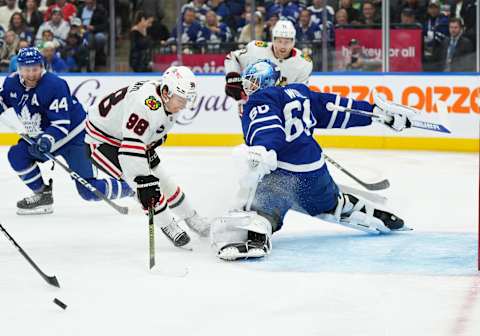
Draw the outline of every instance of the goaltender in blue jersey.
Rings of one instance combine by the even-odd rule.
[[[290,84],[283,87],[274,86],[280,77],[278,67],[268,60],[262,60],[248,66],[243,73],[243,87],[249,98],[245,105],[241,119],[245,143],[236,150],[237,155],[246,166],[245,173],[240,182],[241,188],[240,195],[242,211],[234,211],[212,223],[212,244],[217,251],[217,256],[225,260],[235,260],[240,258],[261,257],[269,253],[271,248],[270,235],[281,229],[287,210],[294,209],[328,221],[371,233],[382,233],[404,229],[404,220],[367,202],[358,196],[341,192],[329,173],[321,147],[313,137],[314,129],[345,128],[367,126],[372,123],[372,116],[340,112],[341,106],[372,113],[380,117],[374,119],[397,131],[411,126],[410,115],[396,105],[388,103],[385,110],[364,101],[358,101],[334,94],[313,92],[305,84]]]
[[[99,180],[94,177],[94,171],[84,143],[86,113],[82,106],[71,93],[67,83],[56,75],[45,71],[43,64],[43,57],[37,48],[24,48],[19,51],[18,58],[19,71],[12,74],[6,78],[0,91],[0,115],[11,115],[7,111],[13,112],[20,120],[29,136],[36,142],[31,146],[23,139],[9,149],[8,158],[11,166],[26,186],[34,192],[33,196],[27,197],[17,203],[17,214],[38,214],[51,213],[53,208],[52,184],[45,185],[38,163],[47,161],[46,152],[62,156],[66,161],[70,168],[100,191],[110,198],[115,198],[132,195],[132,191],[126,183],[111,178]],[[87,200],[98,200],[97,196],[76,181],[77,190],[81,197]]]

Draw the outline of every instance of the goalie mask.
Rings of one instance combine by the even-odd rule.
[[[250,95],[257,91],[257,90],[262,89],[276,85],[280,77],[280,71],[278,66],[274,63],[268,59],[264,59],[251,64],[245,69],[242,75],[242,83],[244,90],[247,95]]]

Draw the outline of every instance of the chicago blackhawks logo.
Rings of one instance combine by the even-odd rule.
[[[159,101],[153,96],[149,96],[145,101],[145,105],[151,110],[157,110],[159,109],[161,105]]]

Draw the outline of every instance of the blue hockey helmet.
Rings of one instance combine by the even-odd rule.
[[[43,63],[43,56],[39,50],[40,49],[38,49],[34,47],[26,47],[28,48],[23,48],[19,50],[17,57],[17,60],[18,66],[29,66],[38,64],[42,65]]]
[[[271,61],[267,59],[263,59],[248,65],[242,74],[242,83],[244,90],[247,95],[251,95],[258,90],[273,86],[275,86],[280,78],[280,72],[279,68],[276,64]]]

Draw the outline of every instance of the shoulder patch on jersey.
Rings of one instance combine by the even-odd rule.
[[[255,46],[259,47],[263,47],[264,48],[268,47],[268,43],[263,41],[258,40],[256,41],[255,42]]]
[[[305,54],[307,53],[302,53],[301,56],[303,58],[307,61],[310,62],[312,62],[312,60],[310,56],[311,55]]]
[[[161,105],[160,101],[159,101],[153,96],[149,96],[145,101],[145,105],[151,110],[157,110],[159,109]]]

